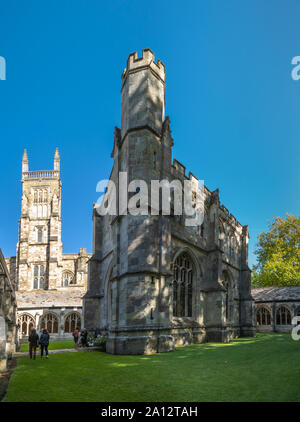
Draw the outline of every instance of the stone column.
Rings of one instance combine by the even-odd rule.
[[[7,331],[6,324],[5,320],[3,316],[0,316],[0,372],[6,371],[7,367],[7,356],[6,351],[7,335]]]

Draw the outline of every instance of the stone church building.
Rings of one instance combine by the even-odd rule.
[[[25,149],[22,162],[22,185],[21,216],[19,220],[19,236],[16,257],[5,258],[15,288],[18,308],[18,324],[20,337],[27,337],[31,328],[35,327],[39,330],[46,327],[53,338],[61,338],[70,337],[75,326],[82,327],[82,299],[87,287],[87,262],[90,257],[85,248],[80,249],[80,253],[63,253],[61,237],[61,197],[62,185],[60,177],[60,157],[57,148],[54,158],[54,169],[43,171],[29,171],[28,157]]]
[[[241,225],[220,202],[218,190],[212,191],[204,186],[204,221],[200,226],[188,227],[185,223],[186,215],[161,215],[134,215],[118,212],[116,216],[108,215],[100,216],[95,205],[93,216],[93,254],[89,262],[88,290],[84,298],[84,321],[87,328],[98,327],[109,330],[107,352],[119,354],[137,354],[172,351],[174,346],[209,341],[226,341],[237,336],[254,336],[253,301],[250,290],[251,273],[248,267],[248,226]],[[119,172],[127,172],[128,181],[143,180],[149,185],[152,180],[190,180],[196,183],[198,179],[191,173],[186,174],[185,166],[171,157],[173,144],[169,118],[165,116],[165,67],[161,61],[155,61],[152,51],[146,48],[139,59],[136,52],[129,56],[127,66],[122,75],[121,102],[121,128],[115,128],[112,156],[113,164],[110,179],[118,188]]]

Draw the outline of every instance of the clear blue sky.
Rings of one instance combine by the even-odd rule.
[[[97,201],[96,183],[110,175],[114,125],[120,126],[120,77],[129,53],[149,47],[166,66],[166,113],[170,116],[174,144],[174,156],[213,190],[219,187],[222,202],[242,224],[250,224],[250,264],[254,263],[253,251],[258,233],[266,229],[273,216],[284,216],[286,212],[299,214],[299,198],[300,82],[291,79],[291,58],[300,54],[300,1],[266,0],[238,1],[113,0],[65,1],[1,1],[0,15],[0,55],[5,57],[7,64],[7,81],[0,81],[0,128],[1,150],[0,181],[0,245],[6,256],[15,255],[21,194],[21,161],[24,148],[28,149],[30,170],[52,169],[55,148],[59,146],[62,162],[63,200],[62,238],[65,252],[78,251],[80,247],[92,248],[92,203]]]

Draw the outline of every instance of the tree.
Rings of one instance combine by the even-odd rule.
[[[258,239],[257,248],[255,252],[258,264],[253,267],[252,280],[252,287],[275,286],[279,286],[300,285],[300,218],[287,213],[285,219],[281,217],[275,217],[269,227],[269,231],[266,233],[263,232],[259,234]]]

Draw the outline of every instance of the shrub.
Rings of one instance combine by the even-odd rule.
[[[106,336],[99,336],[95,339],[94,340],[94,346],[96,347],[100,347],[101,349],[101,350],[105,351],[106,349],[106,343],[107,339]]]

